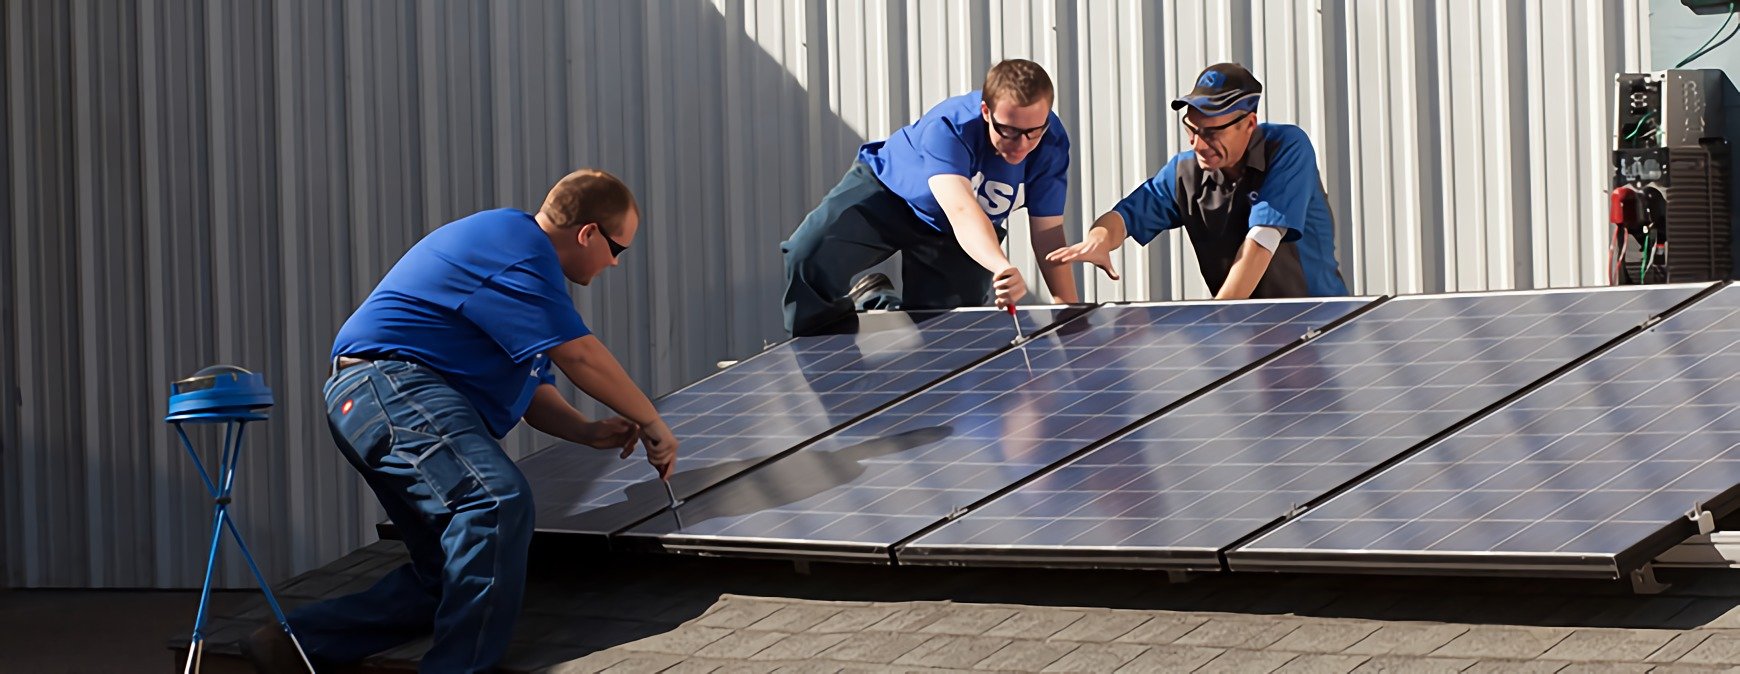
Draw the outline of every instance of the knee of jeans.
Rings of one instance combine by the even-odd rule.
[[[521,488],[497,494],[495,506],[497,513],[498,524],[505,534],[530,537],[535,523],[535,504],[529,489]]]

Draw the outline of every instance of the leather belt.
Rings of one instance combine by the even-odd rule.
[[[341,356],[336,359],[335,363],[336,367],[335,372],[343,370],[353,366],[373,362],[369,359],[347,356]]]

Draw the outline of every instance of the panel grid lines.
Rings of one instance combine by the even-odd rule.
[[[1223,377],[1364,305],[1366,300],[1333,300],[1320,302],[1255,302],[1107,307],[961,373],[899,403],[691,501],[682,508],[684,529],[665,516],[632,529],[631,535],[889,545],[934,524],[947,515],[1038,472]]]
[[[1614,570],[1620,556],[1700,505],[1740,484],[1740,393],[1740,289],[1729,286],[1486,418],[1329,501],[1316,510],[1232,553],[1269,559],[1295,551],[1322,557],[1393,553],[1398,556],[1513,558],[1578,557]]]
[[[1613,291],[1409,297],[1393,300],[1010,493],[902,548],[903,556],[980,549],[994,555],[1021,548],[1093,547],[1138,550],[1152,557],[1206,558],[1593,350],[1701,289],[1682,286]]]
[[[903,314],[863,314],[856,333],[795,338],[656,401],[657,409],[683,444],[670,486],[679,497],[687,497],[910,392],[930,384],[1008,344],[1015,332],[1010,317],[1001,311],[965,310],[914,319]],[[637,457],[618,461],[616,453],[561,443],[522,460],[519,465],[532,484],[538,505],[538,530],[602,534],[612,533],[656,513],[668,503],[652,469]],[[1025,333],[1049,326],[1060,310],[1039,308],[1018,311]]]

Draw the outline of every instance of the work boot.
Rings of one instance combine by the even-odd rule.
[[[886,274],[875,272],[866,275],[858,280],[847,293],[846,297],[859,310],[892,309],[898,308],[898,296],[894,294],[893,284]]]
[[[279,624],[268,624],[256,630],[239,644],[243,656],[262,674],[306,674],[310,671],[298,652],[296,645]]]

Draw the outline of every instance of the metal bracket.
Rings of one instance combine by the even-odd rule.
[[[1320,329],[1314,327],[1307,330],[1301,338],[1304,341],[1309,341],[1321,335],[1322,333]]]
[[[1283,521],[1289,521],[1303,515],[1309,509],[1296,503],[1290,505],[1288,509],[1282,515]]]
[[[735,360],[721,360],[716,362],[716,368],[722,370],[735,365],[741,361]]]
[[[964,516],[968,513],[968,508],[964,507],[957,507],[949,512],[946,517],[947,521],[952,521]]]
[[[1647,329],[1652,327],[1664,320],[1661,315],[1651,315],[1644,320],[1638,327],[1642,329]]]
[[[1629,579],[1633,594],[1648,595],[1658,594],[1668,589],[1669,585],[1658,581],[1655,576],[1653,564],[1646,564],[1641,567],[1632,571]]]
[[[1686,513],[1686,517],[1694,523],[1697,528],[1697,535],[1709,535],[1715,531],[1715,519],[1712,512],[1704,508],[1703,503],[1694,503],[1693,508]]]

